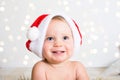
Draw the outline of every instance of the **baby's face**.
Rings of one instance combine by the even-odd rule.
[[[73,45],[74,47],[73,42],[73,38],[71,30],[68,24],[63,21],[54,19],[55,20],[51,20],[50,25],[49,23],[48,29],[46,33],[46,36],[43,47],[43,57],[50,63],[59,63],[63,62],[67,60],[72,56],[73,50]]]

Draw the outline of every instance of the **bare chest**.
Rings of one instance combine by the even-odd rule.
[[[74,70],[64,69],[60,69],[62,70],[47,70],[46,73],[46,80],[76,80],[76,74]]]

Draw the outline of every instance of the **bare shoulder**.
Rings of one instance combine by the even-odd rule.
[[[39,61],[34,65],[32,70],[35,71],[44,70],[44,62],[43,61]]]
[[[72,66],[73,64],[76,69],[77,73],[85,73],[86,72],[86,68],[85,67],[81,62],[77,61],[72,61]]]
[[[45,66],[43,61],[41,61],[37,62],[33,67],[32,72],[32,80],[42,80],[40,79],[44,80],[45,78]]]
[[[38,61],[38,62],[34,64],[33,68],[40,67],[40,66],[44,66],[44,61]]]
[[[77,73],[76,77],[77,75],[77,80],[89,80],[89,78],[85,67],[81,62],[77,61],[73,61],[74,66],[75,64],[76,70],[76,75]]]
[[[81,62],[77,61],[72,61],[72,66],[73,64],[76,68],[80,69],[84,69],[82,68],[86,69],[85,68],[83,64]]]
[[[83,64],[79,61],[72,61],[73,64],[77,66],[83,66]]]

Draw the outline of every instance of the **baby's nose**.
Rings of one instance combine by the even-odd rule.
[[[55,47],[59,47],[63,46],[63,42],[60,40],[56,40],[54,44]]]

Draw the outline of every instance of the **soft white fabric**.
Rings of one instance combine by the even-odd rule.
[[[102,74],[104,76],[120,76],[120,59],[117,60],[110,65]]]

